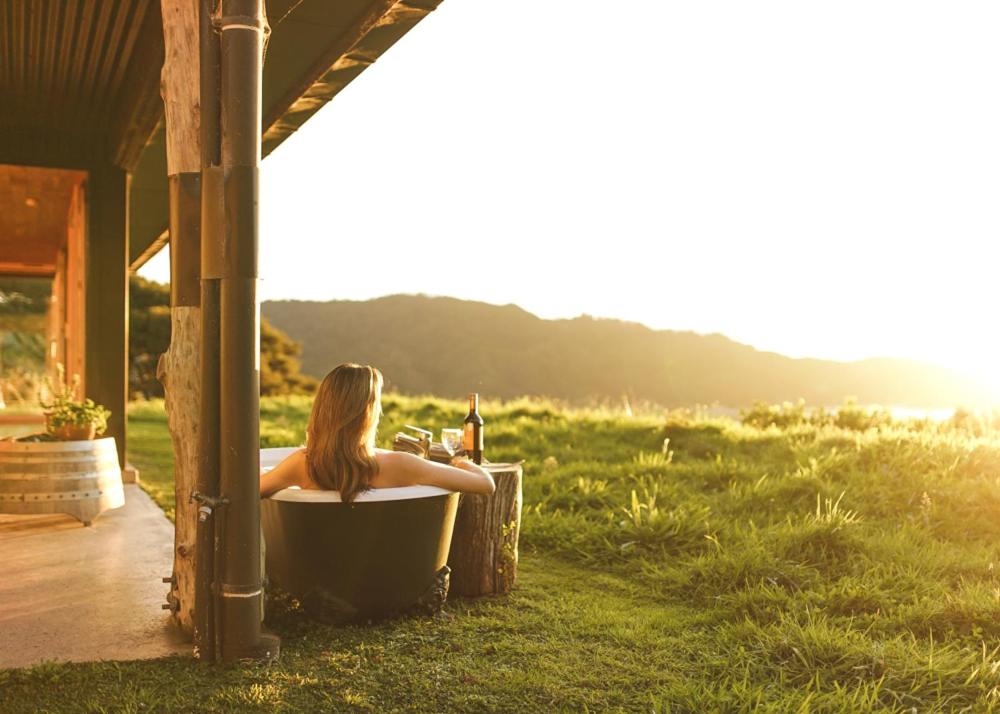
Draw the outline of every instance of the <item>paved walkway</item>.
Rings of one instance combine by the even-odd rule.
[[[76,661],[149,659],[174,654],[190,654],[191,650],[171,623],[167,611],[161,609],[168,586],[160,580],[172,570],[173,526],[150,498],[136,485],[125,485],[126,505],[101,515],[89,529],[68,516],[0,516],[0,668],[25,667],[47,660]]]

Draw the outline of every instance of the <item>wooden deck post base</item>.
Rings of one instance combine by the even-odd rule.
[[[464,494],[458,508],[448,563],[451,570],[450,596],[471,597],[509,593],[517,577],[518,547],[522,505],[522,468],[520,464],[491,464],[486,466],[496,481],[496,491],[491,496]]]

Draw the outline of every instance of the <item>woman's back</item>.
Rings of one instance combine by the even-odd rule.
[[[376,449],[374,455],[378,470],[361,491],[370,488],[389,488],[419,485],[431,485],[454,491],[473,493],[492,493],[496,487],[489,472],[466,459],[453,459],[451,466],[430,461],[408,453]],[[301,449],[294,452],[283,461],[261,477],[260,492],[262,497],[267,497],[280,490],[294,486],[305,489],[325,489],[311,478],[306,449]]]

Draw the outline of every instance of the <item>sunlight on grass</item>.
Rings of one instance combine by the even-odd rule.
[[[510,598],[449,602],[444,619],[411,618],[367,627],[330,627],[309,621],[294,602],[271,602],[268,625],[283,636],[283,659],[276,666],[205,669],[184,659],[147,663],[57,665],[0,673],[0,697],[9,711],[59,710],[75,699],[82,709],[191,707],[185,691],[199,691],[199,709],[208,711],[397,710],[445,711],[530,710],[730,711],[735,710],[985,710],[1000,705],[1000,445],[991,424],[972,419],[900,422],[870,414],[812,420],[794,406],[745,413],[746,423],[681,412],[625,414],[609,409],[570,410],[542,399],[483,404],[488,457],[497,461],[526,458],[519,586]],[[131,459],[142,471],[143,485],[165,509],[173,503],[170,446],[160,402],[134,404],[130,415]],[[466,407],[460,402],[388,394],[379,439],[381,446],[406,422],[437,429],[460,424]],[[310,400],[290,397],[262,400],[262,443],[276,446],[302,444]]]

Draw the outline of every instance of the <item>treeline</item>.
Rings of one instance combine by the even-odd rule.
[[[832,409],[807,407],[804,402],[776,404],[756,403],[751,407],[740,410],[739,417],[743,424],[762,429],[774,428],[784,430],[808,427],[830,427],[859,432],[892,427],[915,431],[924,431],[938,433],[956,432],[970,436],[995,438],[1000,432],[1000,412],[993,409],[974,412],[961,408],[956,409],[947,419],[919,418],[897,418],[887,409],[861,407],[854,399],[847,399],[840,407]]]
[[[131,397],[163,397],[163,388],[155,376],[160,355],[169,347],[171,327],[169,301],[169,286],[134,276],[130,281],[129,388]],[[260,380],[261,394],[268,396],[299,393],[311,393],[317,384],[315,379],[301,372],[299,359],[301,352],[301,346],[262,317],[261,324],[261,359]]]
[[[399,295],[367,301],[280,301],[263,303],[262,314],[302,345],[302,371],[319,377],[341,361],[373,363],[384,371],[389,387],[403,393],[457,397],[474,390],[501,399],[525,395],[547,396],[575,403],[629,399],[633,403],[646,401],[665,406],[716,404],[737,408],[758,402],[777,403],[802,399],[814,405],[836,405],[852,395],[861,403],[923,407],[983,406],[988,396],[977,382],[947,369],[904,360],[876,359],[847,363],[810,359],[794,359],[757,350],[716,334],[652,330],[640,324],[587,317],[545,321],[514,305],[498,306],[449,298]]]

